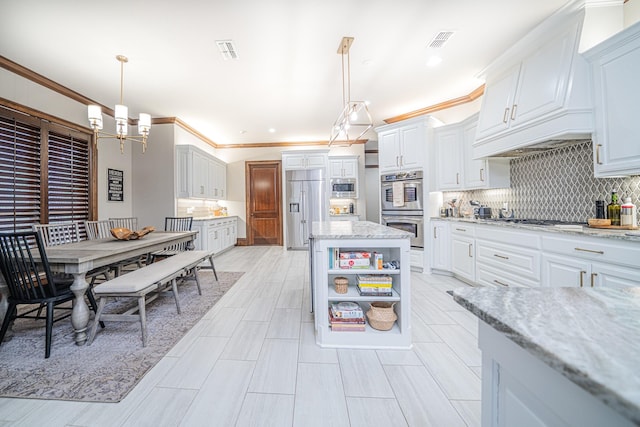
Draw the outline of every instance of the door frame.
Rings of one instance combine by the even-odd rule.
[[[261,161],[245,161],[245,207],[246,229],[246,246],[254,246],[254,239],[253,230],[251,226],[251,219],[250,210],[251,202],[250,179],[250,171],[252,166],[263,165],[272,165],[277,167],[276,175],[277,177],[276,190],[276,203],[279,208],[278,217],[278,231],[279,235],[278,240],[282,246],[284,241],[283,230],[283,216],[282,205],[283,201],[282,192],[282,162],[279,160],[263,160]]]

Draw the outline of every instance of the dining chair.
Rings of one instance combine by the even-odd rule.
[[[112,219],[107,220],[85,221],[84,222],[87,238],[90,240],[108,238],[112,237],[110,230],[113,224]],[[134,257],[129,259],[110,264],[109,267],[113,272],[115,277],[119,276],[125,268],[135,264],[138,268],[142,267],[142,261],[141,257]]]
[[[169,232],[186,231],[191,231],[193,221],[193,217],[165,217],[165,221],[164,230]],[[175,255],[180,252],[188,250],[191,242],[182,243],[170,246],[159,251],[156,251],[150,254],[147,259],[147,263],[150,264],[159,259],[163,259]]]
[[[72,301],[75,297],[70,288],[74,278],[57,278],[53,275],[48,262],[43,241],[40,232],[36,231],[29,232],[9,233],[0,233],[0,269],[4,278],[9,291],[8,306],[0,331],[0,346],[11,323],[18,318],[43,319],[38,314],[42,306],[46,307],[46,322],[45,359],[50,357],[53,323],[70,316],[71,311],[67,314],[54,319],[54,307],[66,302]],[[90,306],[95,313],[97,305],[91,290],[87,288],[86,294],[90,302]],[[37,305],[37,307],[18,313],[18,305]]]
[[[44,247],[49,247],[69,243],[79,242],[81,240],[79,222],[74,221],[66,222],[43,224],[36,224],[32,225],[32,229],[39,234],[42,240]],[[110,279],[109,273],[109,267],[100,267],[95,269],[91,270],[86,273],[86,277],[91,279],[90,286],[94,285],[99,276],[103,276],[105,281]],[[69,275],[62,273],[60,274],[69,277]],[[54,276],[58,276],[58,273],[54,273]]]
[[[138,217],[115,217],[113,218],[109,218],[110,228],[126,228],[132,231],[138,230]]]

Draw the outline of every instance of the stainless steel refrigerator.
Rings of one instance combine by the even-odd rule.
[[[326,191],[326,178],[324,169],[314,169],[310,170],[296,170],[286,171],[286,197],[287,205],[286,212],[287,234],[287,249],[307,249],[309,244],[309,236],[313,221],[325,221],[328,214],[328,203]]]

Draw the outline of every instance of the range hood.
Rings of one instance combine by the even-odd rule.
[[[619,24],[609,25],[609,32],[622,28],[622,0],[609,2],[619,13],[602,14],[602,1],[597,8],[597,15],[593,9],[594,1],[573,1],[548,18],[498,58],[478,76],[486,78],[486,87],[481,108],[476,137],[472,150],[472,158],[501,157],[515,157],[553,149],[590,140],[594,129],[592,89],[589,65],[578,51],[595,42],[593,27],[598,27],[600,40],[612,34],[602,34],[602,23],[595,20],[594,16],[619,16]]]

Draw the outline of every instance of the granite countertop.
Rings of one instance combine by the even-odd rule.
[[[473,224],[488,225],[499,227],[503,227],[511,229],[522,229],[534,231],[541,231],[555,233],[570,234],[584,236],[604,238],[608,238],[631,241],[640,243],[640,230],[627,230],[591,228],[586,225],[582,227],[577,227],[573,226],[567,227],[548,225],[537,225],[494,220],[488,220],[469,218],[439,217],[432,217],[431,220],[439,220],[455,222],[460,222]]]
[[[313,222],[311,235],[310,237],[316,239],[354,239],[358,238],[383,239],[411,238],[412,234],[404,231],[367,221],[325,221],[321,222]]]
[[[574,383],[635,423],[640,425],[640,370],[637,365],[640,352],[640,287],[627,288],[599,288],[595,289],[579,288],[460,288],[453,291],[454,299],[485,322]]]

